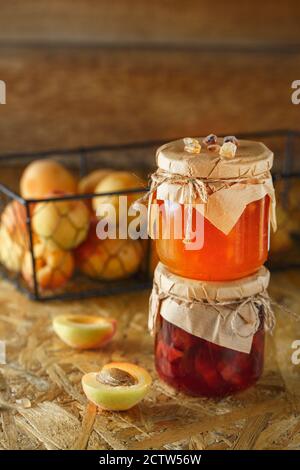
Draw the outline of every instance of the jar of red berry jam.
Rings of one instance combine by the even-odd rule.
[[[156,156],[158,169],[152,176],[149,206],[149,228],[150,236],[156,239],[156,247],[159,258],[173,273],[185,277],[203,280],[221,281],[239,279],[255,272],[267,259],[269,240],[269,221],[276,228],[274,190],[270,171],[273,161],[273,153],[262,143],[231,138],[232,142],[212,136],[214,144],[208,145],[206,139],[183,139],[171,142],[159,148]]]
[[[155,272],[153,289],[150,302],[149,327],[155,334],[155,362],[157,371],[161,379],[178,390],[194,396],[221,397],[246,389],[258,380],[263,371],[265,330],[271,330],[274,326],[274,318],[267,293],[269,278],[269,271],[263,266],[256,274],[237,281],[218,282],[191,280],[173,274],[159,262]]]

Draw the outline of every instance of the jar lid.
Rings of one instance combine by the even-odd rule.
[[[213,302],[227,302],[241,300],[265,292],[269,284],[270,276],[268,269],[262,266],[257,273],[247,277],[233,281],[226,281],[222,282],[193,280],[176,275],[172,273],[160,262],[156,268],[154,275],[154,280],[160,292],[177,297],[183,301],[191,302],[194,301],[201,301],[205,300]]]
[[[151,332],[156,332],[158,314],[170,323],[197,337],[204,339],[220,346],[247,353],[251,351],[254,334],[263,326],[266,331],[272,331],[275,324],[275,318],[271,306],[271,302],[266,291],[270,276],[269,272],[264,266],[255,274],[239,280],[226,282],[210,282],[188,279],[170,273],[163,264],[159,263],[155,271],[153,289],[150,297],[148,326]]]
[[[185,145],[183,139],[179,139],[165,144],[158,149],[156,155],[157,166],[161,169],[170,173],[197,178],[222,179],[248,177],[254,177],[266,173],[271,169],[273,162],[273,153],[263,143],[254,141],[240,140],[234,158],[227,158],[221,157],[217,151],[210,151],[203,144],[200,153],[192,154],[185,150]],[[218,137],[217,144],[222,145],[223,139]],[[202,143],[203,137],[198,137],[199,143]]]

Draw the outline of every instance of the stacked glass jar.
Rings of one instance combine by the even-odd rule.
[[[205,138],[176,140],[157,149],[157,170],[152,176],[152,183],[149,196],[149,235],[156,240],[156,247],[160,262],[156,268],[150,306],[149,327],[155,334],[155,362],[159,377],[177,389],[193,395],[224,396],[249,387],[260,377],[263,369],[264,347],[264,331],[274,327],[274,319],[267,291],[270,273],[262,265],[267,259],[270,221],[276,228],[274,191],[270,171],[273,161],[273,153],[263,144],[229,137],[220,140],[212,134]]]

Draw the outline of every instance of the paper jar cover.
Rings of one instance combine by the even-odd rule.
[[[165,266],[159,263],[154,274],[154,284],[150,300],[149,321],[149,330],[155,331],[158,313],[167,321],[189,333],[218,345],[246,353],[250,352],[254,334],[261,325],[261,311],[264,316],[264,326],[266,330],[272,330],[275,322],[267,292],[269,281],[269,271],[263,267],[256,274],[237,281],[223,282],[207,282],[188,279],[170,273]]]

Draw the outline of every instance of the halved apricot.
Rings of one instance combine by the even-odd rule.
[[[143,399],[147,393],[152,382],[150,374],[143,368],[131,363],[114,362],[105,365],[100,372],[89,373],[84,375],[82,379],[82,384],[84,392],[89,400],[101,408],[106,410],[117,411],[122,411],[130,409]]]
[[[114,335],[116,330],[116,320],[89,315],[70,315],[69,314],[56,316],[53,320],[53,326],[54,330],[61,340],[71,347],[78,349],[93,349],[101,347],[108,343]]]

